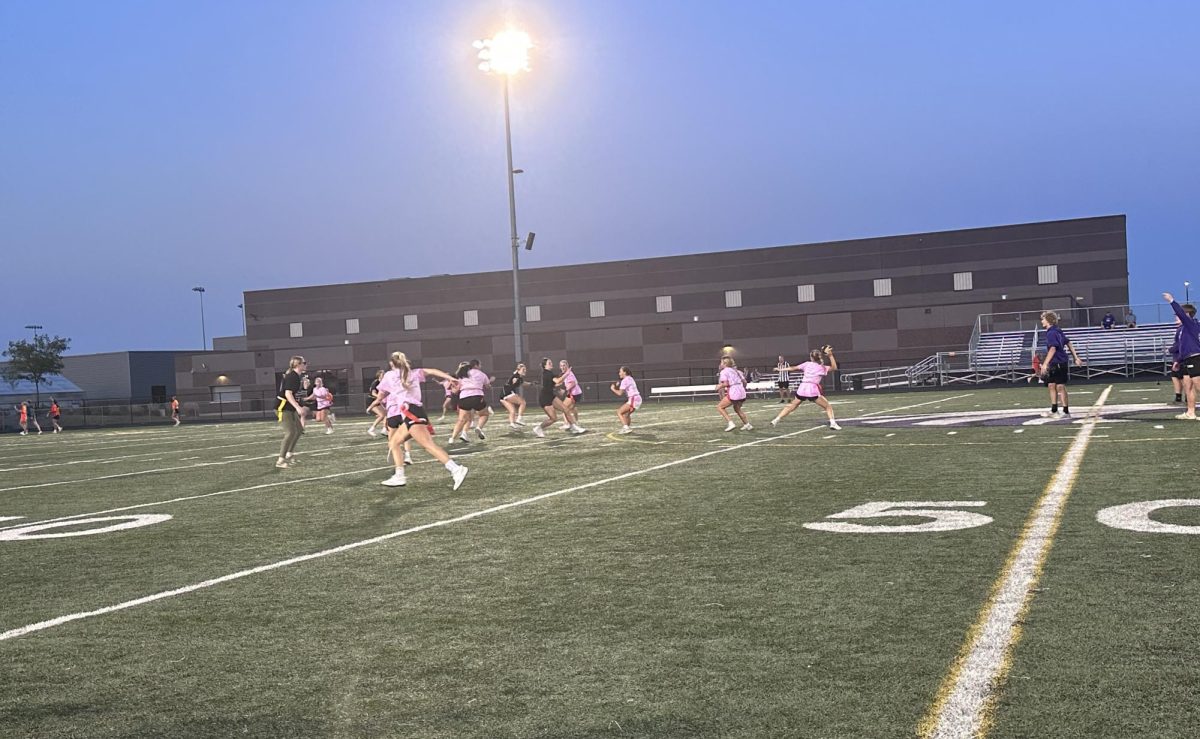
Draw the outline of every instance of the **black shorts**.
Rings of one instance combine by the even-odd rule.
[[[1182,372],[1188,376],[1193,378],[1200,377],[1200,355],[1193,355],[1180,360],[1180,367]]]
[[[387,417],[386,423],[389,428],[395,429],[399,428],[402,422],[408,429],[415,425],[430,425],[426,411],[423,406],[409,404],[400,415]]]
[[[805,402],[806,401],[815,403],[821,396],[803,396],[796,394],[794,397],[801,402]]]
[[[1044,379],[1047,384],[1060,384],[1064,385],[1068,383],[1069,375],[1069,369],[1068,364],[1064,362],[1050,365]]]
[[[1174,369],[1170,370],[1168,374],[1172,378],[1181,380],[1185,376],[1182,368],[1182,364],[1180,364],[1180,369],[1176,370]]]
[[[488,405],[485,396],[471,396],[464,398],[460,398],[457,406],[459,410],[472,411],[482,411],[488,408]]]
[[[569,396],[569,399],[573,401],[577,405],[583,401],[583,393],[578,394]]]
[[[545,392],[540,393],[538,402],[540,407],[552,407],[557,396],[552,392],[549,393]]]
[[[781,380],[777,382],[777,387],[780,389],[788,389],[791,383],[787,380]]]
[[[449,409],[457,411],[459,407],[459,401],[460,399],[458,394],[450,394],[449,397]]]

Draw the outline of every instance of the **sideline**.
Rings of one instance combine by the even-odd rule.
[[[988,599],[968,633],[965,643],[938,691],[933,705],[918,727],[918,735],[927,739],[974,739],[985,736],[992,726],[998,692],[1011,666],[1012,652],[1021,635],[1021,624],[1028,611],[1088,445],[1099,419],[1099,412],[1113,388],[1110,384],[1099,396],[1029,517]]]

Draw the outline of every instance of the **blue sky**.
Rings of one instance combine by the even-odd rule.
[[[0,344],[27,335],[27,323],[73,339],[73,352],[199,347],[198,285],[205,285],[208,336],[241,334],[241,290],[505,268],[510,264],[500,82],[477,71],[471,42],[513,22],[527,29],[537,42],[531,72],[513,83],[513,120],[519,228],[538,232],[537,248],[522,263],[534,266],[785,244],[1117,213],[1128,213],[1132,302],[1143,303],[1200,276],[1194,255],[1200,239],[1200,44],[1195,43],[1200,4],[1185,2],[713,2],[649,0],[412,3],[399,1],[0,2],[0,238],[6,287],[0,292]]]

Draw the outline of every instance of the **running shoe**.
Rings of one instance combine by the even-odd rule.
[[[841,430],[842,428],[841,426],[836,423],[836,421],[830,421],[829,426],[830,430]]]
[[[367,432],[368,435],[373,438],[379,435],[378,431],[373,427],[368,427]]]
[[[486,440],[486,436],[482,428],[477,427],[474,429],[477,436],[480,440]]]
[[[541,438],[545,438],[545,433],[543,429],[540,425],[533,426],[533,432],[536,437]]]
[[[1175,418],[1179,420],[1197,420],[1197,416],[1194,414],[1185,412],[1181,414],[1176,415]]]
[[[619,432],[621,434],[627,434],[632,433],[632,431],[631,427],[627,426],[623,426]]]
[[[465,431],[460,434],[459,439],[464,443],[469,443],[469,440],[466,435]]]
[[[406,451],[403,456],[403,461],[404,465],[412,465],[413,463],[412,458],[410,453]]]
[[[570,428],[571,432],[575,434],[583,434],[587,432],[587,429],[573,424]]]
[[[469,469],[465,466],[459,465],[456,469],[451,472],[453,481],[453,490],[457,491],[467,476]]]
[[[330,435],[334,433],[334,429],[332,428],[327,428],[324,433],[327,435]]]
[[[769,422],[770,426],[773,428],[777,427],[780,420],[779,418],[775,418]]]
[[[275,464],[275,467],[281,469],[285,469],[289,467],[289,465],[287,461],[280,459],[278,459]]]
[[[740,430],[745,431],[750,431],[754,428],[751,423],[747,423],[742,426],[741,426]]]
[[[515,431],[519,431],[521,427],[519,426],[515,423],[510,423],[509,426],[510,429]]]
[[[398,471],[387,479],[381,482],[381,484],[390,487],[400,487],[406,485],[406,479],[402,471]]]
[[[526,426],[522,416],[518,416],[515,421],[516,425],[521,426]]]
[[[733,431],[737,427],[735,423],[731,421],[729,421],[724,431],[727,432]]]

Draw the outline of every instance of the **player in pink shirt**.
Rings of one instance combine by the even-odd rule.
[[[611,384],[610,389],[616,395],[626,397],[626,402],[620,406],[616,413],[622,424],[620,434],[627,434],[633,432],[630,425],[632,414],[642,405],[642,397],[628,367],[624,366],[619,368],[619,382]]]
[[[579,426],[579,416],[577,406],[583,399],[583,391],[571,367],[566,359],[562,359],[559,363],[560,375],[559,381],[565,392],[565,396],[562,401],[564,420],[564,429],[576,434],[582,434],[588,430]]]
[[[787,368],[789,372],[798,372],[802,374],[802,378],[795,392],[795,396],[791,401],[770,423],[773,428],[784,418],[806,401],[813,402],[824,410],[827,416],[830,430],[841,430],[834,417],[834,412],[830,404],[822,395],[821,382],[828,371],[838,369],[832,346],[826,345],[820,349],[810,351],[810,360],[797,366]],[[828,365],[823,361],[828,358]]]
[[[390,358],[391,370],[384,375],[378,390],[387,410],[387,425],[390,430],[389,447],[395,466],[394,475],[381,483],[386,486],[397,487],[406,485],[403,457],[399,451],[406,440],[413,439],[442,464],[452,476],[454,490],[458,489],[467,475],[468,468],[455,462],[433,439],[433,431],[423,404],[421,385],[428,376],[452,381],[451,375],[436,369],[412,368],[405,354],[401,352],[393,352]]]
[[[722,357],[720,365],[721,369],[718,378],[717,390],[720,397],[717,410],[727,422],[726,432],[731,431],[738,427],[726,410],[732,406],[734,411],[742,422],[741,430],[746,431],[752,430],[753,426],[742,409],[743,404],[747,396],[744,375],[737,369],[733,357],[727,355]]]
[[[332,394],[324,385],[323,378],[317,376],[314,381],[314,387],[311,394],[316,403],[317,408],[316,415],[316,420],[323,423],[326,429],[324,433],[329,434],[334,433],[332,413],[333,398]]]
[[[477,437],[481,440],[487,439],[483,429],[491,415],[485,394],[486,388],[490,387],[493,378],[481,371],[479,359],[472,359],[465,367],[461,365],[456,374],[459,388],[458,395],[458,418],[450,437],[450,441],[459,438],[466,442],[465,433],[474,413],[476,417],[474,428]]]

